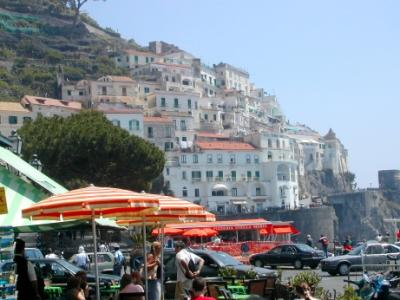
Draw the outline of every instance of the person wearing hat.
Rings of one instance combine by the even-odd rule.
[[[122,252],[121,253],[120,246],[117,244],[115,244],[114,247],[115,252],[114,253],[114,258],[113,273],[114,275],[121,276],[121,272],[123,265],[124,267],[125,259]]]
[[[14,261],[16,264],[16,274],[17,276],[16,289],[18,292],[17,296],[17,300],[42,300],[39,291],[38,282],[35,270],[33,264],[26,259],[25,254],[25,242],[21,239],[16,239],[15,245],[14,256]]]

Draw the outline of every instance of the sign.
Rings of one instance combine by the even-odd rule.
[[[7,206],[6,195],[5,189],[4,187],[0,187],[0,214],[7,214],[8,212]]]

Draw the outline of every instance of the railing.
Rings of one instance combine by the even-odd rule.
[[[264,252],[269,250],[283,242],[283,241],[278,242],[276,241],[246,241],[242,242],[229,242],[215,243],[211,242],[202,245],[208,249],[225,252],[233,256],[241,256],[244,254],[242,248],[245,242],[248,246],[249,251],[245,253],[247,255],[255,254]],[[191,247],[195,248],[201,245],[194,245]]]

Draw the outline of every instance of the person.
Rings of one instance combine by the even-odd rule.
[[[125,260],[123,255],[118,244],[115,244],[114,247],[115,252],[114,253],[114,261],[113,270],[113,274],[117,276],[121,276],[121,272],[124,265],[124,262]]]
[[[65,300],[85,300],[85,296],[84,293],[81,288],[81,280],[79,277],[73,276],[67,279],[67,285],[65,293]]]
[[[107,248],[104,242],[101,242],[99,246],[99,252],[107,252]]]
[[[396,240],[399,241],[400,241],[400,227],[397,231],[396,236]]]
[[[193,280],[191,293],[192,295],[191,300],[215,300],[215,298],[211,297],[205,297],[204,294],[205,294],[207,290],[206,285],[206,280],[201,277],[197,277]]]
[[[161,300],[161,273],[163,266],[161,262],[161,243],[156,241],[157,242],[153,242],[150,253],[147,256],[148,281],[148,300]]]
[[[319,241],[321,244],[322,251],[323,251],[326,258],[328,257],[328,249],[329,241],[327,237],[323,234],[321,234]]]
[[[89,269],[90,261],[88,256],[85,252],[85,250],[83,246],[79,246],[78,250],[78,254],[75,257],[73,263],[77,266],[85,270],[87,270]]]
[[[390,239],[390,233],[388,232],[387,231],[384,237],[382,237],[382,242],[387,243],[389,243]]]
[[[120,293],[140,293],[144,292],[144,291],[143,287],[139,284],[134,283],[133,280],[132,276],[129,274],[124,274],[121,279],[120,284]],[[150,294],[150,289],[149,292]]]
[[[299,285],[295,287],[296,292],[300,299],[311,300],[318,300],[312,296],[311,293],[311,289],[307,283],[304,282]]]
[[[313,239],[312,239],[310,234],[307,234],[306,243],[308,246],[313,247]]]
[[[139,285],[143,287],[145,285],[143,285],[141,273],[138,271],[133,271],[135,272],[131,272],[132,282],[137,285]]]
[[[18,292],[17,296],[17,300],[42,300],[40,295],[36,273],[33,264],[26,259],[25,254],[25,242],[21,239],[16,239],[15,245],[14,256],[14,261],[16,264],[16,274],[17,276],[16,289]]]
[[[378,242],[382,242],[383,237],[382,237],[381,233],[378,233],[377,237],[376,238],[377,243]]]
[[[221,243],[221,238],[217,235],[214,240],[214,243]]]
[[[132,249],[132,252],[131,250],[130,254],[129,264],[131,272],[136,271],[140,271],[141,266],[142,264],[142,262],[141,257],[142,259],[141,251],[138,249]]]
[[[47,259],[57,259],[59,258],[54,252],[51,247],[50,249],[49,247],[48,252],[45,257]]]
[[[342,246],[343,248],[343,254],[345,254],[349,253],[352,249],[351,241],[349,237],[347,237],[345,241],[344,241]]]
[[[192,287],[192,280],[199,275],[204,264],[204,260],[195,254],[188,251],[184,242],[182,241],[177,241],[175,244],[176,260],[175,260],[177,271],[177,278],[175,292],[175,299],[182,300],[186,298],[186,291],[190,291]],[[196,271],[190,265],[198,266]]]
[[[89,299],[90,292],[90,288],[87,281],[87,273],[84,271],[78,271],[75,275],[76,277],[80,279],[80,287],[85,297],[85,299]]]

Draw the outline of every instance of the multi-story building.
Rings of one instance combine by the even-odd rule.
[[[156,54],[152,52],[148,51],[140,51],[132,49],[127,49],[129,50],[125,50],[120,54],[115,57],[115,61],[117,66],[130,69],[134,69],[140,66],[142,66],[150,63],[159,61],[160,57]]]
[[[32,120],[32,115],[30,110],[24,107],[18,102],[0,102],[0,132],[2,135],[7,137],[11,135],[12,132],[17,130],[22,127],[25,122]]]
[[[45,117],[50,117],[54,116],[67,117],[73,114],[81,112],[82,107],[81,103],[76,101],[65,101],[56,99],[26,95],[21,99],[21,105],[30,111],[32,119],[36,119],[37,115],[41,115]]]
[[[175,137],[174,127],[172,119],[164,117],[158,116],[144,116],[144,132],[143,137],[155,145],[160,149],[167,152],[174,149]]]
[[[233,89],[238,91],[242,91],[246,95],[250,95],[251,89],[251,85],[249,79],[249,73],[246,71],[226,63],[221,63],[217,65],[214,65],[214,69],[216,73],[217,79],[217,86],[223,89],[229,89],[227,90]]]

